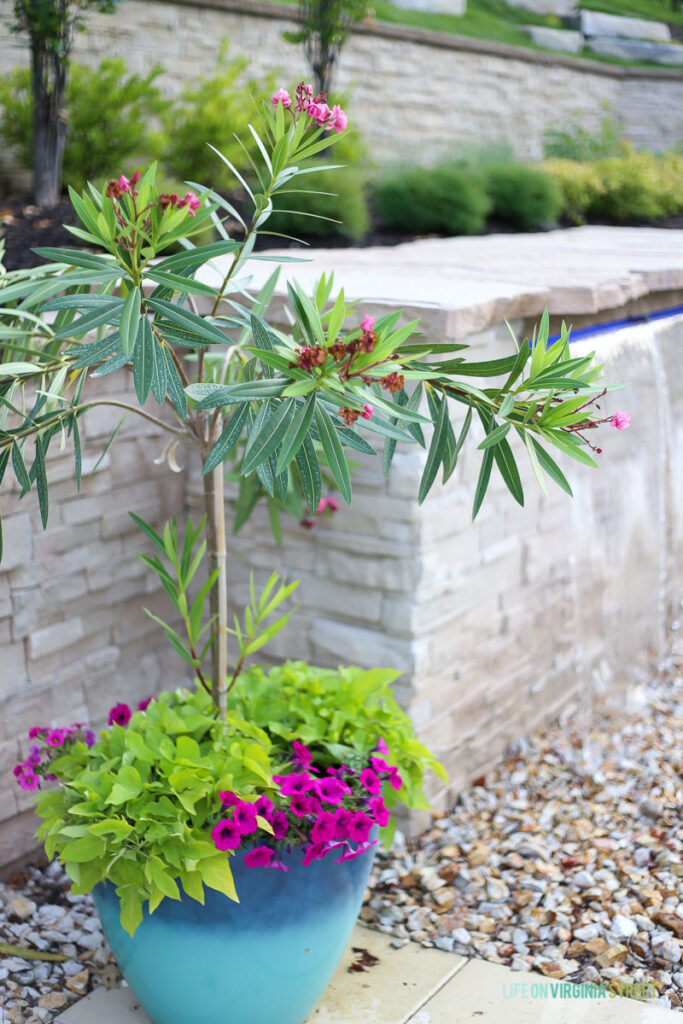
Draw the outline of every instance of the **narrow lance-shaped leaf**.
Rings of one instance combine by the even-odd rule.
[[[290,421],[282,441],[282,445],[276,465],[276,473],[282,473],[301,446],[308,432],[314,414],[316,399],[316,395],[312,392],[304,402],[297,404],[297,411]]]
[[[418,494],[418,504],[422,503],[426,497],[435,479],[440,465],[447,452],[447,432],[448,404],[446,398],[443,396],[439,404],[438,415],[434,425],[434,431],[428,452],[426,463],[420,483]]]
[[[243,475],[247,475],[268,459],[275,450],[281,443],[294,417],[296,405],[295,400],[290,399],[280,403],[276,410],[264,423],[257,436],[251,435],[248,449],[245,453],[241,471]]]
[[[310,514],[315,516],[321,499],[321,472],[314,444],[309,435],[307,434],[302,445],[296,454],[295,459],[300,476],[304,495]]]
[[[142,406],[146,401],[151,387],[154,359],[154,340],[151,325],[147,317],[143,317],[139,322],[137,337],[133,354],[133,370],[134,384],[138,400]]]
[[[321,442],[329,467],[341,494],[347,504],[351,505],[351,482],[347,462],[333,422],[323,406],[319,402],[315,409],[315,419]]]
[[[234,447],[241,433],[249,414],[250,409],[248,404],[244,404],[235,411],[208,455],[202,470],[203,477],[208,474],[227,458]]]

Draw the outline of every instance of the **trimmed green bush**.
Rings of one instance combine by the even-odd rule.
[[[384,227],[411,234],[435,234],[452,235],[475,234],[484,228],[490,203],[478,175],[470,169],[454,164],[442,164],[433,168],[415,167],[396,170],[385,175],[375,186],[374,197],[376,211]]]
[[[275,89],[275,80],[272,75],[263,80],[248,80],[244,77],[250,62],[242,56],[228,61],[226,48],[223,44],[214,74],[203,77],[195,84],[184,89],[180,97],[167,111],[164,118],[167,140],[163,155],[163,163],[169,175],[184,181],[190,180],[203,184],[210,182],[217,192],[230,192],[239,185],[230,170],[208,146],[208,141],[224,155],[242,173],[251,174],[250,161],[259,152],[247,126],[251,122],[258,127],[262,100],[270,97]],[[235,134],[243,141],[245,149],[241,146]]]
[[[594,163],[581,163],[568,159],[555,159],[544,161],[543,168],[554,180],[560,189],[562,197],[561,217],[576,225],[585,223],[587,210],[595,204],[602,195],[604,190],[600,174]]]
[[[555,224],[562,207],[562,194],[554,179],[541,169],[521,164],[510,163],[491,166],[485,172],[486,189],[490,200],[492,216],[525,232]]]
[[[616,223],[653,220],[683,211],[683,158],[673,153],[658,157],[650,153],[629,150],[626,156],[598,161],[595,166],[602,183],[602,193],[593,199],[588,211],[591,216]]]
[[[154,82],[164,69],[156,65],[145,77],[128,73],[124,59],[107,58],[95,69],[76,64],[70,65],[67,93],[68,128],[63,167],[63,182],[80,191],[87,181],[129,170],[134,163],[148,163],[157,156],[162,144],[161,136],[150,129],[150,118],[159,117],[169,105]],[[8,74],[0,84],[0,137],[7,146],[13,148],[21,165],[30,170],[33,165],[33,126],[30,70],[19,69]]]
[[[369,222],[366,197],[367,187],[364,173],[351,166],[306,175],[306,185],[298,184],[296,177],[292,184],[294,189],[307,188],[306,192],[285,190],[274,195],[274,212],[265,226],[264,235],[270,231],[294,236],[303,235],[321,237],[336,235],[358,241],[368,232]]]

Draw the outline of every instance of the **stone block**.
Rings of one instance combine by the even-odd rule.
[[[578,0],[510,0],[510,5],[517,8],[521,8],[539,14],[552,14],[560,16],[566,16],[574,14],[577,10],[578,4]]]
[[[29,638],[29,650],[31,659],[35,660],[66,649],[73,645],[84,637],[83,624],[79,616],[67,621],[55,623],[31,634]]]
[[[466,10],[466,0],[393,0],[394,6],[414,10],[418,10],[432,13],[449,14],[455,16],[461,16],[465,14]]]
[[[324,658],[327,664],[351,664],[366,668],[382,667],[399,669],[404,672],[410,672],[414,662],[414,653],[409,639],[399,640],[385,636],[382,632],[334,622],[324,619],[314,619],[311,624],[311,639],[315,656]]]
[[[30,516],[27,512],[4,516],[2,525],[3,533],[3,551],[2,572],[8,572],[25,565],[31,560],[31,542],[32,534]]]
[[[27,680],[27,675],[25,651],[23,642],[6,643],[2,644],[0,652],[0,700],[13,695],[24,686]]]
[[[555,29],[543,26],[527,25],[523,28],[535,45],[550,50],[578,55],[584,47],[584,38],[581,32],[569,30]]]
[[[663,22],[632,18],[592,10],[582,9],[573,20],[573,24],[585,37],[618,37],[639,40],[649,40],[654,42],[667,43],[671,42],[671,34],[668,24]]]
[[[649,61],[659,64],[676,67],[683,66],[683,46],[633,39],[603,36],[599,36],[587,39],[586,44],[589,49],[599,55],[634,61]],[[616,301],[610,304],[617,307],[620,302]]]

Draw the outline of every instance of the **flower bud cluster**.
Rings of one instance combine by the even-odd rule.
[[[347,115],[337,103],[331,109],[326,101],[327,97],[324,93],[314,97],[312,85],[302,82],[296,88],[295,104],[292,109],[292,100],[289,93],[282,88],[273,94],[270,102],[275,106],[281,103],[283,108],[290,111],[296,121],[296,113],[303,113],[310,117],[318,127],[322,127],[327,131],[335,130],[338,135],[346,129],[348,122]]]
[[[313,755],[307,746],[295,740],[293,744],[292,772],[272,777],[276,787],[270,796],[262,795],[255,800],[244,800],[231,791],[219,793],[222,807],[229,812],[217,821],[211,833],[215,846],[222,851],[235,851],[248,844],[251,848],[243,855],[246,867],[264,867],[287,871],[280,855],[283,849],[289,851],[295,845],[303,847],[303,864],[307,865],[333,851],[337,854],[335,864],[353,859],[369,850],[377,841],[369,838],[375,826],[388,825],[389,813],[381,794],[385,783],[400,791],[402,781],[397,769],[379,755],[387,750],[383,740],[370,756],[366,767],[358,771],[344,764],[327,768],[324,773],[313,764]]]
[[[56,777],[49,770],[50,762],[76,742],[84,743],[89,747],[93,746],[96,740],[94,733],[87,728],[87,723],[75,722],[68,726],[59,728],[39,727],[32,727],[28,734],[29,739],[35,741],[31,746],[27,758],[14,767],[13,773],[20,787],[27,791],[35,791],[40,788],[41,780],[54,781]]]

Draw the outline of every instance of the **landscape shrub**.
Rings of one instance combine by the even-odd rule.
[[[658,157],[650,153],[629,150],[626,156],[599,161],[594,165],[601,179],[602,188],[600,195],[595,197],[588,210],[591,216],[615,223],[623,223],[653,220],[683,211],[683,158],[673,153]]]
[[[125,168],[136,162],[148,163],[156,157],[162,145],[161,135],[150,128],[150,120],[161,116],[168,106],[155,82],[163,69],[156,65],[147,75],[129,74],[122,58],[105,58],[95,69],[71,63],[66,95],[68,123],[63,169],[63,182],[80,191],[89,179],[93,181],[109,173],[112,167]],[[9,73],[0,84],[0,137],[6,146],[13,149],[21,166],[30,170],[33,165],[33,124],[30,70],[18,69]]]
[[[412,234],[437,234],[452,235],[475,234],[483,229],[489,209],[490,203],[483,186],[476,173],[466,167],[451,163],[430,168],[416,167],[398,169],[385,174],[375,185],[374,202],[378,217],[385,228]]]
[[[562,200],[561,217],[576,225],[585,223],[587,211],[596,203],[603,191],[602,179],[595,165],[591,163],[581,163],[568,159],[554,159],[544,161],[543,168],[554,180],[560,189]]]
[[[562,207],[562,195],[559,187],[553,178],[541,169],[522,164],[511,163],[490,166],[485,173],[485,187],[491,203],[491,215],[523,231],[538,229],[555,223]]]
[[[238,184],[232,172],[208,146],[208,141],[230,160],[241,173],[251,174],[250,156],[252,160],[259,152],[247,126],[251,122],[258,126],[262,101],[269,98],[276,89],[273,75],[261,80],[247,80],[245,74],[249,65],[248,59],[240,56],[229,61],[225,42],[220,51],[215,71],[184,89],[179,98],[167,109],[163,121],[166,131],[166,143],[163,155],[163,164],[170,175],[184,181],[190,180],[203,184],[210,182],[217,192],[231,192]],[[242,138],[243,147],[234,135]]]
[[[593,133],[585,127],[576,119],[566,124],[554,122],[544,133],[543,140],[545,157],[551,159],[565,159],[582,162],[620,156],[623,145],[623,126],[614,121],[609,115],[602,119],[599,129]],[[603,109],[607,111],[610,104],[604,104]]]

